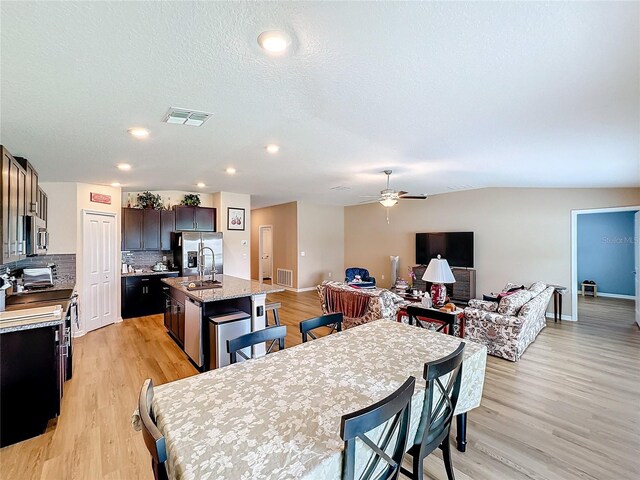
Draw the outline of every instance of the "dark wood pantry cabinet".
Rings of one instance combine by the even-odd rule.
[[[145,250],[152,250],[156,251],[160,250],[161,216],[161,210],[145,209],[122,208],[122,231],[121,235],[122,239],[122,250],[126,251]]]

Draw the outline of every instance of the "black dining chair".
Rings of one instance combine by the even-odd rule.
[[[156,425],[152,408],[153,392],[153,383],[151,379],[146,379],[140,391],[138,406],[139,415],[141,422],[143,439],[152,459],[152,467],[155,480],[168,480],[168,476],[165,464],[167,457],[165,439]]]
[[[426,328],[423,322],[435,324],[435,332],[441,332],[448,327],[448,323],[439,320],[427,318],[423,316],[425,312],[423,308],[410,305],[406,307],[406,310],[410,325],[414,325],[422,328]]]
[[[310,337],[314,340],[318,338],[312,331],[313,330],[320,327],[330,327],[331,329],[329,335],[335,331],[342,331],[343,313],[332,313],[309,319],[300,322],[299,326],[302,337],[302,342],[306,343]]]
[[[239,356],[246,360],[251,358],[242,352],[243,349],[260,343],[271,342],[266,349],[266,354],[273,353],[275,344],[278,344],[278,350],[284,350],[284,342],[287,332],[287,326],[271,326],[261,330],[242,335],[234,339],[227,340],[227,349],[230,356],[230,364],[236,364]]]
[[[441,448],[448,480],[455,480],[451,457],[450,436],[450,429],[458,399],[460,389],[463,357],[465,345],[462,341],[454,352],[440,359],[431,362],[425,363],[423,376],[426,381],[426,387],[423,407],[414,445],[407,452],[412,458],[412,472],[402,467],[402,473],[414,480],[423,480],[423,460],[437,448]],[[439,398],[434,395],[439,392]]]
[[[415,377],[411,376],[406,380],[402,386],[389,396],[372,405],[358,411],[343,416],[341,422],[341,438],[345,441],[342,469],[342,480],[354,480],[355,476],[356,439],[358,438],[372,451],[372,455],[364,467],[359,479],[364,480],[375,478],[380,480],[389,479],[397,479],[401,471],[401,462],[406,449],[410,417],[410,406],[415,387]],[[366,434],[375,428],[389,422],[383,429],[380,440],[376,443]]]

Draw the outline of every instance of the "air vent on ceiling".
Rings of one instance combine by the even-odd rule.
[[[212,115],[212,113],[171,107],[163,118],[163,122],[171,124],[194,126],[198,127],[203,125]]]
[[[455,191],[472,189],[477,188],[469,184],[458,184],[460,185],[449,186],[448,189]]]
[[[351,187],[345,186],[340,185],[340,186],[331,187],[330,190],[337,191],[342,191],[351,190]]]

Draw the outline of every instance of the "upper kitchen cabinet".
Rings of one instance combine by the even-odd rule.
[[[212,232],[216,231],[216,208],[185,206],[175,206],[175,225],[176,231],[191,231]]]
[[[46,193],[38,186],[38,201],[39,209],[38,216],[46,222],[47,222],[48,218],[48,197]]]
[[[39,195],[40,191],[38,179],[38,173],[28,160],[22,157],[15,157],[15,159],[22,167],[26,171],[25,192],[25,203],[26,213],[30,215],[35,215],[43,219],[41,212],[42,208],[41,199]]]
[[[2,206],[0,210],[2,217],[0,223],[2,229],[1,234],[2,240],[0,248],[0,263],[8,263],[26,257],[25,217],[27,213],[26,202],[26,194],[27,172],[5,147],[0,146],[2,156],[1,161],[2,178],[1,185],[1,192]]]
[[[176,230],[175,225],[176,212],[173,210],[162,210],[161,213],[161,221],[160,246],[160,250],[164,251],[168,251],[172,249],[171,242],[171,233]]]
[[[157,251],[161,249],[160,237],[161,229],[161,210],[145,209],[122,208],[122,250],[128,251],[135,250],[153,250]]]

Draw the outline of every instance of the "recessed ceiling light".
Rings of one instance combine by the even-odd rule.
[[[119,187],[122,185],[118,182],[114,182],[110,184],[112,185],[110,186],[115,187]]]
[[[207,186],[204,183],[200,182],[198,184],[197,182],[197,187],[199,188],[203,188]]]
[[[270,144],[265,147],[268,153],[272,154],[276,154],[279,150],[280,148],[278,145],[274,144]]]
[[[147,138],[149,134],[148,130],[144,128],[130,128],[128,131],[129,134],[136,138],[141,139]]]
[[[232,175],[236,173],[236,169],[232,167],[229,167],[226,169],[226,173]]]
[[[117,168],[123,171],[127,171],[131,170],[131,165],[126,163],[122,163],[117,165]]]
[[[285,52],[290,44],[291,41],[288,35],[281,31],[273,30],[262,32],[258,37],[258,44],[266,51],[271,54],[277,55]]]

